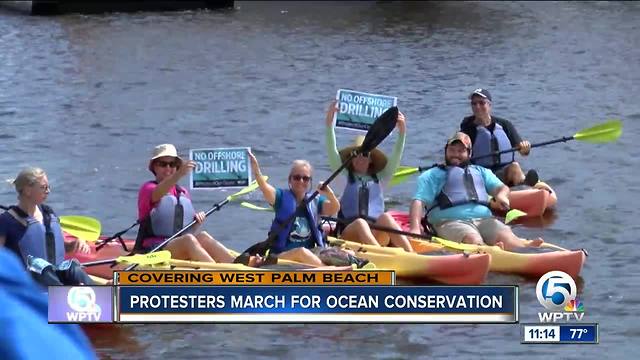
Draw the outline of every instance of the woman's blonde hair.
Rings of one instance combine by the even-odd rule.
[[[15,179],[9,181],[15,188],[18,194],[21,194],[24,188],[36,184],[42,177],[46,175],[43,169],[36,167],[27,167],[20,172]]]
[[[294,169],[295,169],[298,167],[308,167],[311,173],[313,172],[313,168],[309,161],[305,160],[298,159],[293,161],[291,166],[289,175],[290,177],[293,173]]]

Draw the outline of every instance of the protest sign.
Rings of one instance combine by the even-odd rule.
[[[226,148],[194,149],[190,150],[190,159],[196,162],[196,168],[191,172],[190,179],[190,189],[215,189],[224,188],[247,187],[252,180],[251,168],[248,155],[250,148]]]
[[[389,108],[397,105],[397,97],[375,94],[361,92],[343,89],[339,89],[337,93],[338,109],[334,119],[336,128],[343,128],[362,131],[367,131],[376,119]]]

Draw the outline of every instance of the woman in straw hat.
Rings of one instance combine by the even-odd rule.
[[[206,217],[204,212],[196,212],[193,207],[189,192],[177,184],[179,180],[190,173],[197,166],[194,161],[183,161],[178,155],[175,146],[171,144],[162,144],[155,147],[147,167],[155,175],[155,180],[145,182],[140,188],[138,198],[138,218],[141,223],[136,242],[136,250],[148,251],[176,233],[195,219],[197,223],[182,235],[174,239],[166,245],[165,249],[170,251],[173,258],[209,262],[233,263],[234,259],[227,248],[206,232],[199,229]]]
[[[402,230],[390,214],[385,213],[384,206],[383,184],[388,182],[399,165],[404,146],[406,128],[404,115],[399,111],[397,122],[398,138],[389,162],[383,152],[376,148],[368,153],[360,154],[350,161],[346,169],[347,183],[341,197],[341,211],[337,216],[345,221],[337,225],[338,235],[345,239],[373,245],[384,246],[391,245],[402,248],[407,251],[412,251],[412,247],[405,236],[374,230],[369,227],[368,221],[380,226]],[[335,99],[330,105],[326,116],[326,141],[330,166],[333,171],[337,170],[350,154],[362,144],[365,136],[358,136],[355,140],[353,145],[338,151],[336,141],[333,121],[337,103]]]

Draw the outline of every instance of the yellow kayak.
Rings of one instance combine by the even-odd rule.
[[[491,255],[491,261],[490,270],[495,272],[512,273],[530,277],[539,277],[548,272],[556,270],[564,272],[575,278],[579,275],[586,259],[585,251],[579,250],[554,251],[533,253],[521,253],[504,250],[497,246],[464,244],[434,237],[437,242],[449,249],[460,252],[486,253]],[[410,239],[412,245],[418,252],[422,245],[431,247],[431,243],[422,240]]]
[[[528,248],[526,253],[506,251],[497,246],[464,244],[436,237],[431,240],[448,249],[459,252],[476,253],[486,253],[491,255],[491,271],[517,274],[528,277],[539,277],[547,272],[556,270],[565,272],[575,278],[579,275],[586,259],[586,252],[582,250],[567,250],[549,243],[544,243],[539,250],[535,248]],[[410,239],[412,245],[417,252],[428,252],[433,246],[432,242],[415,239]],[[391,211],[394,218],[406,232],[408,229],[408,214],[400,211]],[[554,249],[558,251],[548,251]]]

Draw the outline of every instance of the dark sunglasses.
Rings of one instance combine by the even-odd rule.
[[[304,175],[291,175],[290,178],[296,181],[301,181],[305,182],[305,183],[310,181],[311,179],[311,177]]]
[[[484,101],[484,100],[482,101],[472,101],[471,104],[472,106],[477,105],[484,105],[488,103],[488,101]]]
[[[168,161],[170,162],[164,161],[156,161],[156,165],[163,168],[169,166],[173,168],[176,168],[177,166],[177,162],[173,161]]]

